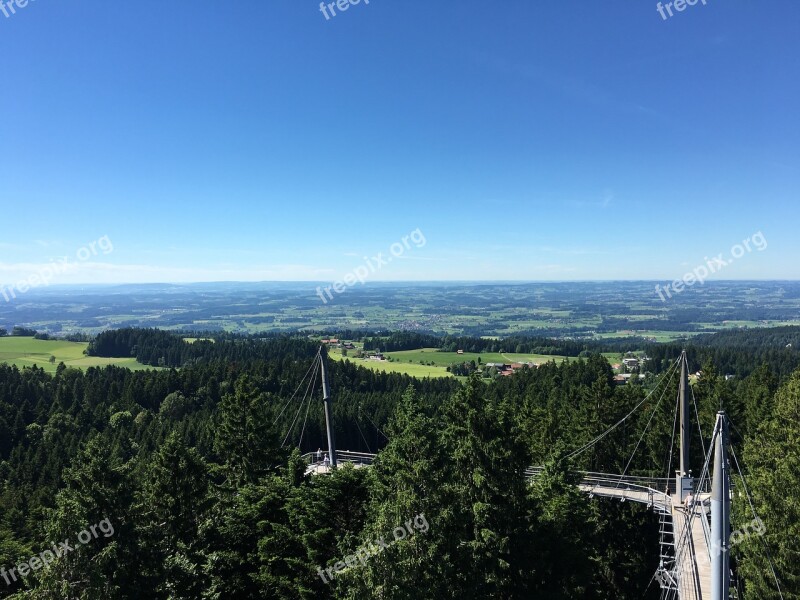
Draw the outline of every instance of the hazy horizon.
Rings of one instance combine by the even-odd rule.
[[[31,289],[26,293],[30,294],[41,291],[90,287],[103,288],[130,286],[181,286],[204,285],[248,285],[271,284],[300,284],[308,286],[332,285],[333,280],[287,280],[224,280],[192,281],[143,281],[139,282],[125,281],[105,283],[89,282],[79,282],[63,284],[52,284]],[[417,279],[415,280],[382,280],[368,281],[363,285],[422,284],[439,284],[443,285],[462,284],[491,284],[495,285],[542,284],[610,283],[645,283],[662,284],[677,280],[657,279],[555,279],[549,280],[479,279],[468,280],[464,279]],[[800,283],[800,279],[782,278],[748,278],[744,279],[707,279],[704,284],[745,283],[751,282],[770,283]],[[10,283],[0,283],[0,288],[14,284]],[[356,287],[362,287],[357,282]]]

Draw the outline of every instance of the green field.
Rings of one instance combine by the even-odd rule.
[[[457,363],[467,362],[473,360],[477,363],[479,357],[482,364],[491,363],[497,363],[534,362],[540,364],[552,360],[559,362],[565,359],[570,360],[578,360],[561,356],[533,354],[499,353],[470,353],[458,354],[454,352],[440,352],[434,348],[384,353],[393,360],[379,361],[353,358],[352,354],[344,360],[350,360],[354,363],[376,371],[401,373],[420,378],[429,377],[454,377],[447,370],[448,366]],[[333,349],[328,353],[333,360],[342,360],[341,350]]]
[[[199,341],[207,341],[214,342],[215,340],[211,338],[200,338],[186,337],[188,338],[183,338],[185,342],[191,344],[195,343]]]
[[[418,350],[391,352],[385,354],[392,358],[392,362],[417,364],[433,362],[436,366],[445,367],[457,363],[468,362],[473,360],[477,363],[479,358],[482,363],[520,363],[533,362],[540,364],[553,360],[559,363],[567,357],[552,355],[505,353],[468,353],[458,354],[454,352],[441,352],[434,348],[427,348]],[[578,360],[575,358],[568,358],[568,360]]]
[[[343,358],[340,351],[332,349],[329,353],[330,358],[337,361],[348,360],[357,365],[377,371],[384,372],[400,373],[419,378],[432,377],[453,377],[453,375],[446,371],[445,367],[439,366],[430,366],[417,364],[383,361],[367,360],[348,357]]]
[[[67,366],[79,368],[85,368],[96,366],[116,365],[134,370],[150,369],[154,368],[137,362],[135,358],[109,358],[85,356],[84,351],[89,344],[84,342],[72,342],[61,340],[39,340],[29,337],[0,337],[0,363],[15,365],[19,368],[28,367],[35,365],[49,372],[54,373],[59,363],[63,362]],[[50,356],[55,357],[54,362],[50,362]]]
[[[673,331],[645,330],[619,330],[619,331],[604,333],[598,333],[593,335],[593,339],[619,338],[630,337],[641,337],[650,338],[660,343],[665,342],[670,342],[681,339],[690,338],[699,334],[701,332]]]

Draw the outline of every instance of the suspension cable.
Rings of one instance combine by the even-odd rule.
[[[369,416],[365,411],[364,415],[370,422],[376,430],[379,433],[388,441],[389,441],[389,437],[379,428]]]
[[[359,418],[356,418],[355,421],[356,425],[361,436],[369,453],[372,453],[372,451],[367,440],[364,435],[362,431],[358,422]],[[361,414],[361,405],[359,405],[358,416],[362,415]]]
[[[676,371],[673,371],[667,384],[662,391],[661,395],[658,400],[638,441],[623,471],[617,484],[617,488],[625,476],[630,465],[634,458],[639,446],[644,438],[651,423],[672,380]]]
[[[311,371],[315,366],[320,355],[320,351],[318,351],[314,359],[292,395],[287,401],[283,408],[279,414],[273,422],[273,427],[275,426],[291,402],[296,397],[297,393],[302,385],[305,381]]]
[[[308,417],[310,407],[313,401],[313,397],[316,386],[316,369],[314,375],[312,378],[313,384],[311,388],[311,392],[308,398],[305,415],[298,445],[298,446],[302,451],[302,443]]]
[[[321,362],[321,359],[318,354],[314,364],[314,369],[312,375],[306,388],[306,391],[301,401],[297,411],[281,446],[284,447],[290,435],[293,430],[306,399],[308,396],[310,387],[315,381],[318,369]]]
[[[628,419],[657,391],[661,384],[666,379],[666,375],[672,372],[671,378],[678,363],[678,358],[672,365],[668,371],[664,375],[659,383],[646,395],[644,399],[635,406],[630,412],[604,432],[586,444],[564,457],[565,460],[573,458],[598,442],[613,431]]]
[[[700,436],[701,447],[703,451],[704,457],[706,453],[703,436],[701,424],[699,414],[698,405],[695,396],[693,387],[690,385],[689,387],[691,391],[695,412],[697,424]]]
[[[677,424],[679,408],[680,396],[676,396],[676,401],[674,419],[672,433],[671,443],[669,452],[668,457],[668,467],[666,477],[668,479],[670,478],[671,468],[673,457],[674,444],[676,436],[677,430]]]

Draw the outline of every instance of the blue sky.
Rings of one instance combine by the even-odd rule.
[[[472,1],[370,0],[327,20],[312,0],[161,1],[35,0],[8,17],[0,13],[0,84],[4,99],[0,124],[0,199],[3,225],[0,240],[0,282],[11,283],[57,257],[72,257],[104,235],[113,242],[113,252],[92,255],[53,283],[251,280],[335,280],[418,228],[427,240],[373,275],[376,280],[494,280],[673,279],[760,231],[769,247],[749,252],[717,275],[721,279],[799,279],[800,101],[798,73],[800,5],[795,1],[706,0],[663,21],[652,1],[623,2],[510,0],[494,3]]]

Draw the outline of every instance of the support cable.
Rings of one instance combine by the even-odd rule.
[[[653,575],[644,592],[642,598],[646,598],[648,592],[652,584],[655,579],[657,572],[658,571],[654,571]]]
[[[640,402],[625,416],[607,430],[583,446],[564,457],[567,460],[572,458],[580,454],[604,438],[633,415],[658,389],[663,381],[666,379],[666,375],[675,369],[678,364],[678,358],[664,375],[658,385],[646,395],[644,399]],[[674,376],[674,371],[670,377],[670,381],[673,374]]]
[[[649,418],[645,428],[636,445],[623,471],[617,484],[618,488],[626,474],[628,469],[634,458],[639,446],[644,438],[655,415],[672,380],[676,371],[673,371],[667,384],[664,388]]]
[[[309,394],[309,390],[311,386],[315,381],[321,360],[318,354],[318,360],[315,361],[314,366],[314,370],[307,386],[306,391],[300,404],[293,420],[280,447],[284,447],[290,435],[293,430],[306,399]]]
[[[706,455],[700,477],[697,482],[695,493],[692,497],[692,500],[687,509],[690,513],[688,518],[687,531],[690,531],[692,527],[692,522],[696,516],[695,507],[698,503],[698,496],[702,488],[703,482],[709,478],[709,469],[713,452],[712,452],[717,436],[722,434],[722,423],[718,420],[715,425],[707,455]],[[708,553],[708,560],[711,561],[711,554],[710,533],[706,516],[705,507],[704,503],[700,501],[700,509],[703,515],[702,521],[703,527],[703,532]]]
[[[370,422],[376,430],[379,433],[388,441],[390,440],[389,439],[387,435],[379,428],[369,416],[365,411],[364,415]]]
[[[273,422],[273,427],[275,426],[288,407],[292,400],[296,397],[297,393],[302,385],[305,381],[311,371],[315,366],[319,357],[319,350],[314,360],[311,364],[292,395],[286,403],[283,408],[279,414]]]
[[[706,451],[703,436],[701,424],[699,414],[698,405],[695,396],[693,387],[690,385],[689,387],[691,391],[695,412],[697,425],[700,436],[701,448],[705,457]]]
[[[672,433],[671,443],[669,452],[668,457],[668,466],[666,475],[666,479],[670,479],[671,466],[673,458],[674,442],[676,437],[678,416],[679,408],[680,397],[679,394],[676,398],[675,413],[673,426]]]
[[[316,383],[316,370],[313,378],[312,376],[312,381],[315,383],[312,385],[311,392],[308,398],[305,415],[298,445],[299,448],[302,449],[302,443],[305,429],[311,404],[312,404]]]
[[[367,449],[369,453],[373,453],[362,431],[358,422],[359,418],[356,418],[355,422],[362,439],[364,442]],[[358,416],[362,415],[361,414],[361,406],[359,406]]]

